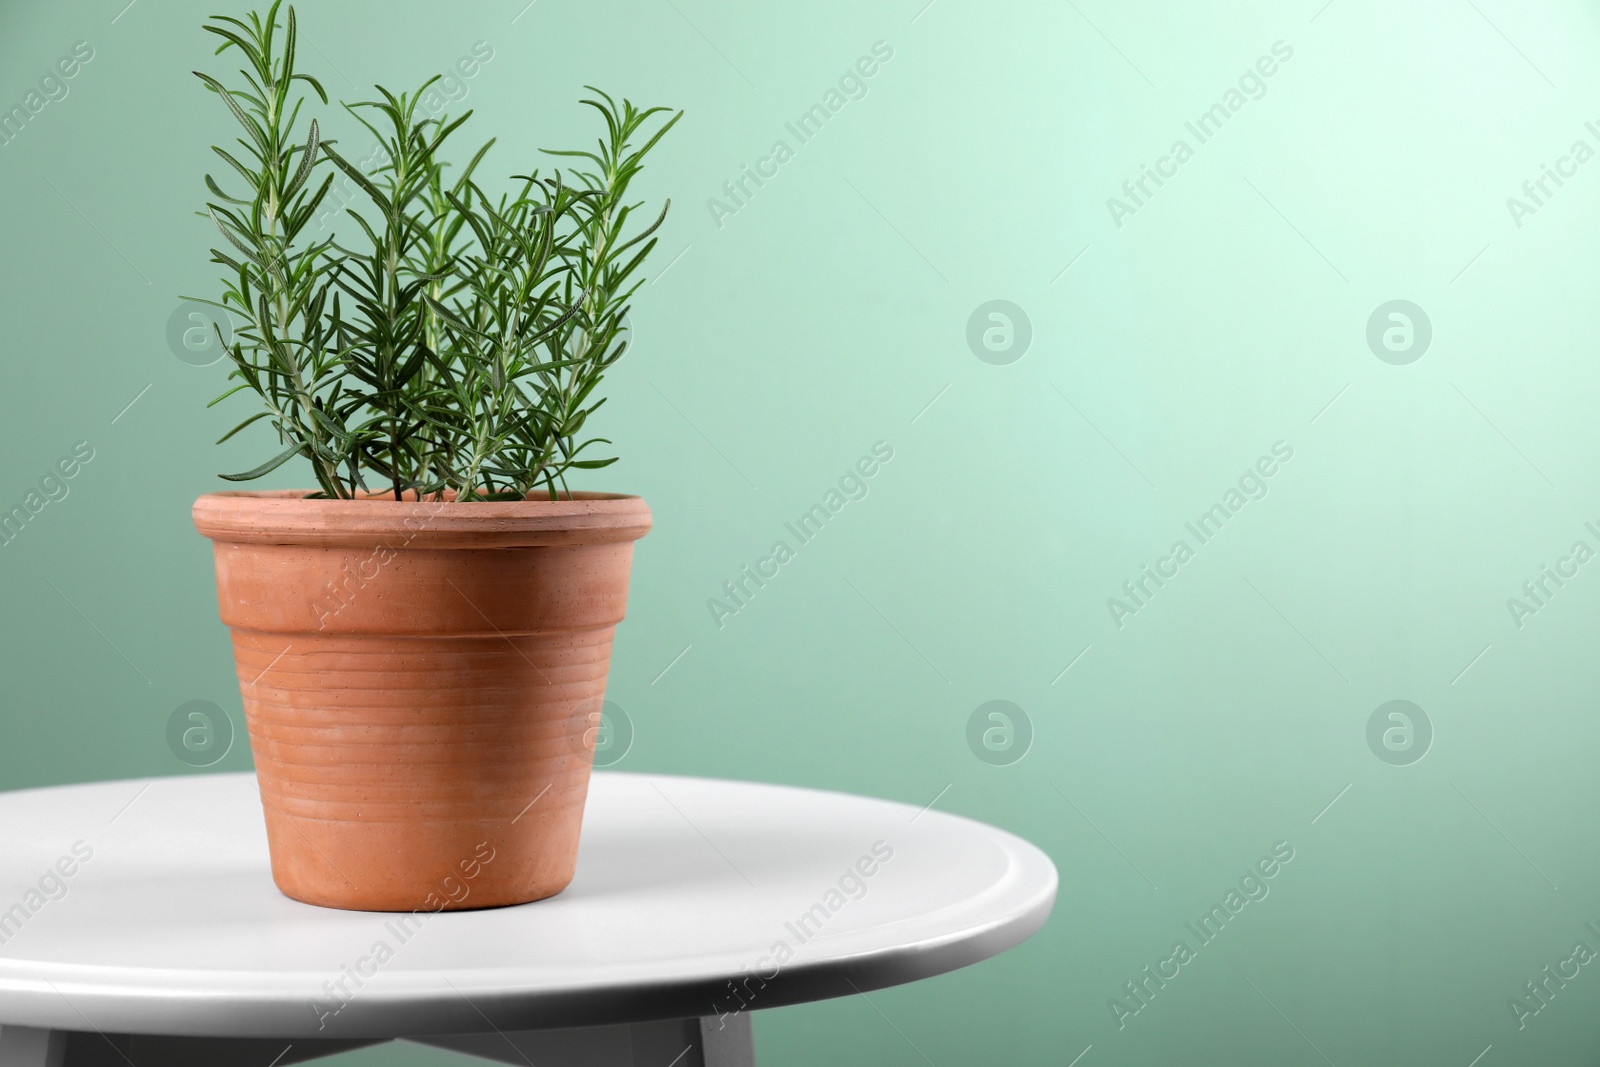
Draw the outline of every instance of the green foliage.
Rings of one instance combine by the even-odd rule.
[[[408,95],[376,87],[380,99],[343,105],[381,144],[386,160],[369,175],[321,138],[316,120],[297,133],[307,87],[324,106],[328,96],[314,78],[295,72],[296,24],[293,7],[280,27],[279,0],[262,16],[216,17],[203,28],[223,39],[217,54],[237,50],[247,62],[235,87],[195,72],[245,130],[235,149],[213,148],[247,186],[235,197],[207,174],[207,215],[226,242],[211,258],[226,270],[222,300],[209,302],[240,322],[229,350],[236,384],[213,403],[245,390],[265,404],[221,439],[267,419],[284,447],[273,458],[228,480],[256,479],[299,455],[310,460],[322,497],[350,498],[377,491],[433,497],[450,490],[461,500],[520,498],[541,490],[553,497],[566,490],[566,472],[609,465],[586,450],[610,441],[583,436],[604,373],[627,349],[623,321],[668,205],[648,225],[630,227],[641,204],[626,202],[627,189],[649,152],[682,114],[651,124],[664,108],[639,109],[589,86],[606,128],[594,151],[544,151],[579,161],[569,170],[515,175],[509,192],[487,193],[474,176],[494,142],[484,144],[450,177],[443,149],[468,118],[420,117],[416,106],[435,78]],[[348,209],[346,235],[316,241],[306,229],[339,173],[366,198],[363,210]]]

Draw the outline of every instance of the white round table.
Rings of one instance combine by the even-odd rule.
[[[1040,850],[1011,834],[939,811],[843,794],[743,782],[602,772],[593,775],[575,881],[555,898],[516,907],[403,915],[329,910],[281,896],[271,880],[259,797],[253,774],[231,774],[98,783],[0,794],[0,1067],[297,1062],[400,1037],[510,1063],[717,1067],[751,1063],[750,1011],[873,990],[950,971],[1000,953],[1029,937],[1050,914],[1057,886],[1056,869]]]

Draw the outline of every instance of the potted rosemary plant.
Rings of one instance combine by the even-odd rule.
[[[295,10],[279,23],[279,0],[262,16],[216,17],[204,27],[245,64],[233,84],[196,72],[244,131],[236,145],[213,149],[226,166],[203,213],[222,238],[211,259],[225,271],[219,307],[234,320],[229,395],[251,394],[260,407],[222,439],[265,421],[281,444],[271,459],[227,479],[248,482],[294,460],[309,464],[315,490],[206,493],[192,509],[197,530],[213,542],[222,621],[230,628],[278,887],[290,897],[318,905],[367,910],[445,909],[522,903],[558,893],[571,879],[614,630],[624,615],[633,543],[650,529],[651,513],[639,497],[568,490],[568,474],[611,464],[587,429],[603,374],[625,352],[627,304],[666,210],[637,217],[626,192],[647,154],[679,117],[592,92],[605,129],[595,150],[550,153],[575,159],[571,168],[518,174],[499,190],[477,180],[492,140],[452,169],[446,151],[467,118],[430,117],[417,103],[429,87],[343,106],[381,144],[383,163],[366,173],[308,115],[328,98],[317,80],[297,70]],[[337,178],[358,194],[331,237],[312,224]]]

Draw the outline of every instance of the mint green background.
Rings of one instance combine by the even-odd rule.
[[[987,5],[955,0],[761,6],[693,0],[588,3],[484,4],[301,4],[304,64],[346,99],[374,81],[408,87],[486,40],[496,56],[469,85],[479,135],[499,134],[501,171],[591,131],[574,103],[583,82],[689,111],[642,179],[647,194],[675,200],[654,269],[687,252],[636,300],[637,349],[616,369],[602,423],[625,459],[589,485],[644,494],[657,526],[640,547],[609,694],[634,719],[637,743],[620,768],[806,783],[939,806],[1017,831],[1047,849],[1062,871],[1055,918],[1027,945],[969,970],[874,995],[757,1015],[764,1064],[924,1062],[1040,1064],[1168,1064],[1438,1063],[1593,1063],[1600,974],[1589,966],[1520,1031],[1506,1001],[1600,920],[1599,658],[1600,564],[1591,564],[1518,629],[1505,602],[1600,519],[1593,347],[1600,162],[1591,162],[1518,228],[1505,201],[1600,119],[1600,19],[1589,5],[1478,0]],[[190,698],[240,708],[205,545],[188,523],[192,497],[270,453],[263,437],[212,447],[248,402],[207,410],[223,371],[180,363],[164,338],[179,293],[212,292],[200,177],[230,122],[187,71],[213,62],[197,26],[215,3],[108,2],[0,5],[0,107],[10,108],[74,41],[89,40],[97,56],[1,155],[0,505],[10,507],[78,439],[98,455],[0,556],[3,787],[188,772],[163,741],[167,714]],[[1120,1032],[1106,1003],[1279,839],[1297,850],[1270,890]],[[705,604],[878,439],[896,458],[721,631]],[[1295,458],[1122,629],[1105,602],[1280,439]],[[1294,57],[1138,214],[1114,226],[1105,201],[1280,39]],[[880,39],[895,54],[828,126],[719,229],[706,205]],[[1394,697],[1416,701],[1433,720],[1433,750],[1410,767],[1380,763],[1364,738],[1372,709]],[[1037,736],[1021,763],[987,766],[965,744],[967,715],[992,698],[1024,707]],[[1019,363],[991,367],[966,347],[968,314],[995,297],[1025,308],[1035,340]],[[1419,363],[1391,367],[1366,348],[1367,316],[1397,297],[1426,309],[1435,339]],[[445,1063],[450,1056],[387,1049],[347,1056],[347,1063]],[[215,769],[248,768],[243,745]]]

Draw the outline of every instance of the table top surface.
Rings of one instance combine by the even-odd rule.
[[[1056,869],[1040,850],[1012,834],[944,812],[844,794],[744,782],[599,772],[592,779],[575,880],[556,898],[515,907],[405,916],[323,909],[283,897],[271,880],[259,796],[251,773],[108,782],[0,794],[0,1023],[112,1032],[226,1036],[383,1037],[605,1024],[763,1009],[879,988],[940,974],[1002,952],[1030,936],[1048,918],[1057,888]]]

